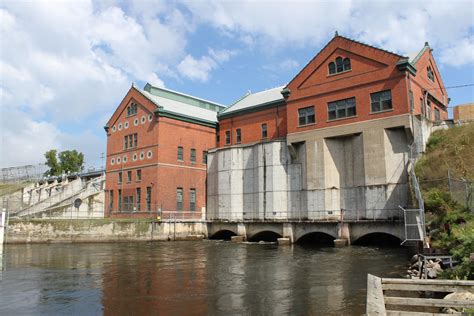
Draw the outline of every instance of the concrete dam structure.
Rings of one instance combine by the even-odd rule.
[[[208,154],[208,198],[207,219],[248,220],[312,220],[339,219],[343,214],[347,220],[356,219],[389,219],[400,213],[399,206],[409,206],[409,186],[408,182],[409,146],[413,141],[409,115],[397,117],[298,134],[288,135],[286,140],[275,140],[267,142],[216,149]]]

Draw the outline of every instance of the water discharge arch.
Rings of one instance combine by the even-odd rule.
[[[354,245],[377,246],[400,246],[402,241],[400,238],[391,234],[382,232],[372,232],[359,237],[358,239],[352,241],[353,246]]]
[[[220,230],[216,232],[209,236],[209,239],[216,240],[230,240],[232,236],[236,236],[238,235],[234,232],[230,230],[224,229],[225,230]]]
[[[333,236],[324,232],[310,232],[299,237],[296,241],[296,243],[301,244],[322,245],[333,245],[334,241],[336,238]]]
[[[247,237],[248,241],[255,242],[263,241],[268,242],[276,242],[278,238],[280,238],[283,236],[273,231],[267,230],[263,231],[261,231],[254,234],[250,236]]]

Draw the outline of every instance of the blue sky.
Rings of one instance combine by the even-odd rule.
[[[142,86],[147,82],[228,105],[247,91],[259,91],[287,83],[333,36],[337,29],[341,35],[402,54],[420,50],[426,40],[431,44],[446,87],[474,83],[474,5],[472,1],[455,0],[445,1],[226,1],[79,1],[4,1],[0,2],[0,116],[1,125],[0,168],[44,162],[43,153],[52,147],[59,150],[76,149],[86,153],[86,167],[101,165],[100,154],[105,151],[106,136],[102,128],[133,82]],[[448,90],[452,106],[474,101],[473,86]]]

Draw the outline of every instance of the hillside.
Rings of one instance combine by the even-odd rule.
[[[469,257],[474,251],[474,215],[472,207],[472,202],[474,171],[474,124],[462,126],[434,132],[428,141],[426,153],[418,160],[415,169],[424,198],[428,232],[432,246],[450,254],[461,263],[452,271],[447,271],[444,277],[466,279],[474,279],[474,263]]]

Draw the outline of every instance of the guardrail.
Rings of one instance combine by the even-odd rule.
[[[275,221],[279,222],[284,221],[307,221],[330,222],[335,222],[374,221],[393,221],[402,222],[404,219],[404,212],[400,209],[378,209],[356,210],[339,209],[337,210],[315,210],[303,212],[208,212],[204,217],[201,211],[167,211],[160,208],[152,208],[148,211],[144,211],[135,205],[122,205],[122,211],[115,210],[109,213],[111,217],[120,218],[151,218],[165,221],[184,220],[230,221]]]

